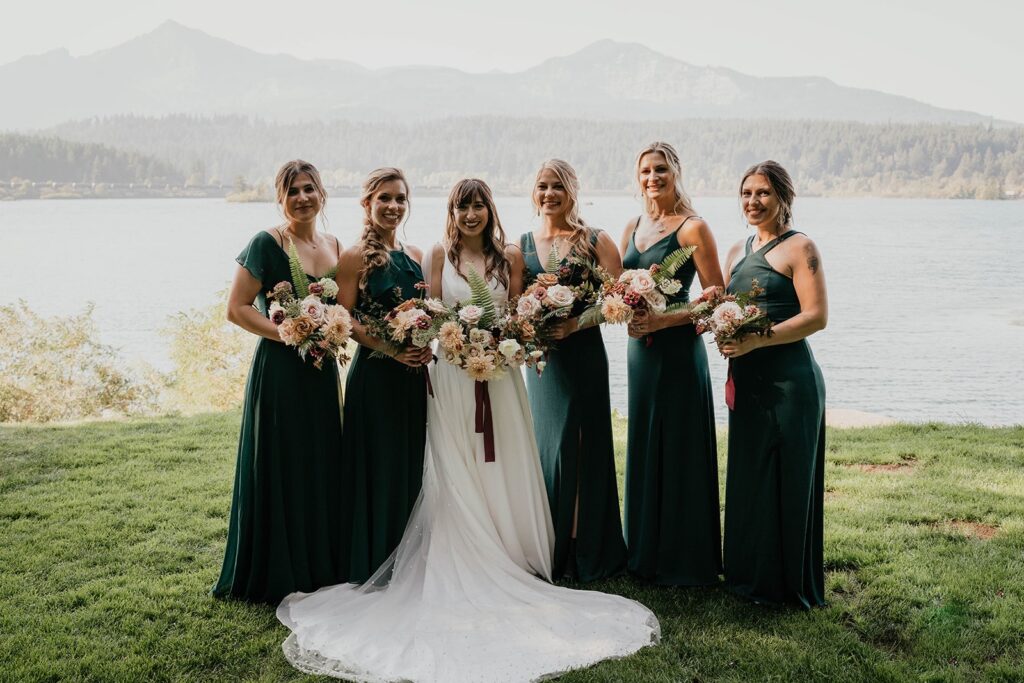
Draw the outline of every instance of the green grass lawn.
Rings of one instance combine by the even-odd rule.
[[[636,599],[654,609],[662,623],[663,643],[631,657],[564,676],[563,681],[747,681],[1024,680],[1024,428],[925,425],[829,431],[825,531],[828,607],[810,612],[754,606],[717,589],[652,588],[625,577],[592,586]],[[207,593],[221,567],[239,417],[232,413],[186,418],[165,418],[59,426],[0,427],[0,681],[312,680],[289,668],[278,647],[287,634],[268,607],[213,600]],[[625,424],[616,423],[621,472]],[[720,437],[723,485],[725,434]]]

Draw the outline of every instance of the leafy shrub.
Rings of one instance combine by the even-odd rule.
[[[44,317],[32,310],[24,300],[0,307],[0,392],[0,422],[42,422],[77,419],[113,413],[128,414],[149,411],[155,406],[156,390],[152,385],[141,381],[122,368],[115,349],[98,341],[96,328],[92,318],[93,304],[79,314],[67,317]]]
[[[242,402],[248,369],[255,341],[253,336],[226,321],[226,293],[222,292],[218,297],[218,302],[206,308],[181,312],[172,317],[165,331],[170,337],[171,353],[174,369],[166,378],[166,406],[170,409],[186,413],[218,411],[237,407]]]

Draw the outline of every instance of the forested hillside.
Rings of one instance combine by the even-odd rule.
[[[0,179],[8,183],[15,179],[62,184],[73,183],[139,183],[180,184],[184,178],[171,164],[136,151],[127,151],[103,144],[74,142],[54,137],[43,137],[0,133]]]
[[[687,186],[693,194],[725,194],[734,192],[739,175],[749,163],[772,157],[791,169],[803,194],[951,197],[993,197],[1019,192],[1024,184],[1024,128],[907,124],[878,125],[843,122],[719,121],[612,122],[474,117],[410,124],[351,122],[310,122],[285,125],[241,117],[200,118],[185,116],[154,118],[122,116],[71,123],[52,129],[53,134],[72,140],[108,144],[161,158],[182,169],[192,184],[229,183],[239,176],[255,181],[270,179],[279,163],[298,156],[315,162],[334,185],[357,186],[368,169],[385,164],[403,167],[415,185],[444,187],[463,175],[480,175],[502,191],[520,191],[530,186],[534,170],[543,159],[557,155],[575,164],[587,191],[630,191],[634,151],[653,138],[674,142],[684,160]]]

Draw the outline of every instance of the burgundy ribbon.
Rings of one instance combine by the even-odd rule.
[[[475,381],[475,388],[476,407],[475,416],[475,433],[481,433],[484,437],[485,455],[484,462],[495,462],[495,453],[492,410],[487,381]]]
[[[429,375],[429,370],[424,367],[424,371],[428,393],[431,398],[435,396],[432,385]]]
[[[725,400],[729,410],[734,410],[735,400],[735,386],[732,371],[732,359],[729,359],[728,364],[727,380],[725,386]]]
[[[649,334],[647,334],[645,340],[645,345],[648,349],[652,346],[653,342],[653,335]]]

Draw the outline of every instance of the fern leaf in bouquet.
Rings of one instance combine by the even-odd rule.
[[[301,300],[306,298],[309,294],[308,279],[300,260],[293,240],[289,239],[288,259],[292,282],[297,297]]]
[[[479,307],[485,312],[478,323],[481,328],[488,328],[493,327],[497,318],[497,313],[494,300],[493,295],[485,279],[473,268],[469,268],[467,279],[472,293],[471,304]]]
[[[559,254],[557,239],[552,245],[549,251],[547,259],[544,265],[545,272],[550,273],[557,273],[561,264],[561,259],[559,259]]]
[[[594,305],[584,310],[580,315],[578,319],[578,324],[580,328],[601,324],[605,322],[605,318],[600,305]]]
[[[655,278],[659,280],[673,278],[678,269],[689,260],[696,249],[696,246],[689,246],[679,248],[672,252],[661,262],[660,267],[655,274]]]

